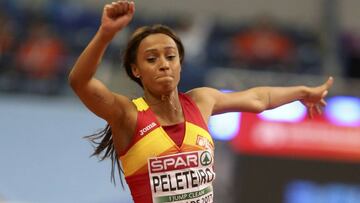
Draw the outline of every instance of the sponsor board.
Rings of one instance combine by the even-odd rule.
[[[354,162],[360,162],[360,126],[355,127],[341,126],[334,125],[330,123],[323,117],[316,117],[312,120],[306,119],[295,123],[267,121],[260,118],[255,114],[243,113],[240,130],[237,136],[231,141],[232,148],[241,153],[271,156],[289,156],[294,157],[338,160]]]

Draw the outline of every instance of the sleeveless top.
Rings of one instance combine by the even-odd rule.
[[[199,110],[194,102],[185,94],[179,93],[179,98],[183,111],[185,123],[185,134],[182,142],[180,146],[175,143],[165,131],[143,98],[133,99],[138,111],[136,129],[131,142],[129,146],[120,157],[123,170],[126,181],[129,186],[133,199],[135,203],[154,203],[171,202],[175,203],[186,202],[213,202],[213,188],[212,184],[215,178],[214,165],[214,144],[206,125]]]

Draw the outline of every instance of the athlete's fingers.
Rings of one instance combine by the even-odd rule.
[[[308,107],[307,105],[307,110],[309,118],[311,118],[312,120],[313,116],[313,107],[309,105]]]
[[[106,11],[109,17],[115,17],[117,12],[116,7],[112,4],[107,4],[105,7],[105,11]]]
[[[131,14],[135,12],[135,2],[131,1],[130,3],[129,1],[129,13],[131,13]]]
[[[323,108],[324,107],[328,104],[327,103],[323,98],[320,102],[320,104]]]
[[[129,11],[129,3],[127,0],[123,5],[124,9],[124,13],[128,13]]]
[[[115,7],[117,8],[118,15],[124,15],[128,13],[129,9],[129,2],[127,1],[120,1],[116,2],[113,2]]]
[[[132,2],[132,10],[130,10],[131,2],[125,1],[118,1],[116,2],[112,2],[111,4],[107,4],[104,9],[105,9],[109,17],[114,18],[125,15],[129,14],[129,12],[133,13],[134,9],[134,5]]]
[[[328,93],[328,90],[325,90],[322,94],[322,98],[326,97]]]
[[[111,5],[114,11],[115,15],[120,15],[122,11],[120,10],[122,10],[119,6],[117,2],[112,2],[112,4]]]
[[[129,13],[133,14],[135,11],[135,4],[132,0],[130,3],[129,1]]]
[[[329,89],[333,84],[334,80],[332,76],[331,75],[325,83],[326,89]]]
[[[315,107],[317,114],[321,115],[322,114],[322,110],[320,106],[319,105],[315,105]]]

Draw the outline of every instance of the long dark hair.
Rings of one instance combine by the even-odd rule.
[[[98,132],[94,134],[87,136],[83,137],[89,140],[92,144],[95,150],[94,151],[91,155],[91,156],[95,156],[99,157],[100,161],[102,161],[108,158],[112,159],[111,160],[111,183],[112,181],[115,185],[116,184],[115,177],[115,169],[117,166],[120,180],[122,186],[124,189],[124,186],[122,178],[123,171],[121,167],[118,159],[118,155],[113,144],[112,132],[111,128],[109,124],[107,124],[105,128]]]
[[[134,81],[142,87],[141,80],[133,75],[131,65],[132,64],[136,63],[137,50],[142,40],[148,36],[152,34],[157,34],[159,33],[167,35],[172,38],[175,42],[177,46],[179,53],[180,59],[180,63],[182,63],[184,56],[184,47],[179,37],[168,27],[164,25],[157,24],[152,26],[146,26],[138,28],[131,36],[129,40],[123,55],[123,66],[125,69],[128,76]],[[111,174],[111,181],[116,185],[115,176],[115,168],[118,167],[118,172],[122,187],[124,188],[122,177],[123,171],[119,162],[119,158],[114,146],[113,142],[112,131],[111,127],[108,123],[104,129],[94,134],[83,137],[90,141],[94,147],[94,151],[91,156],[98,156],[101,161],[110,158],[112,163]]]

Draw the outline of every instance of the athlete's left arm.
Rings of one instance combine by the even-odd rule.
[[[329,79],[321,85],[314,87],[303,86],[283,87],[256,87],[244,91],[236,92],[224,93],[212,88],[206,88],[208,87],[194,89],[188,93],[196,102],[203,113],[213,115],[228,112],[250,112],[259,113],[265,110],[272,109],[291,102],[299,100],[307,107],[310,117],[311,117],[316,113],[321,113],[321,107],[325,107],[326,103],[324,99],[333,83],[333,78],[329,76]]]

